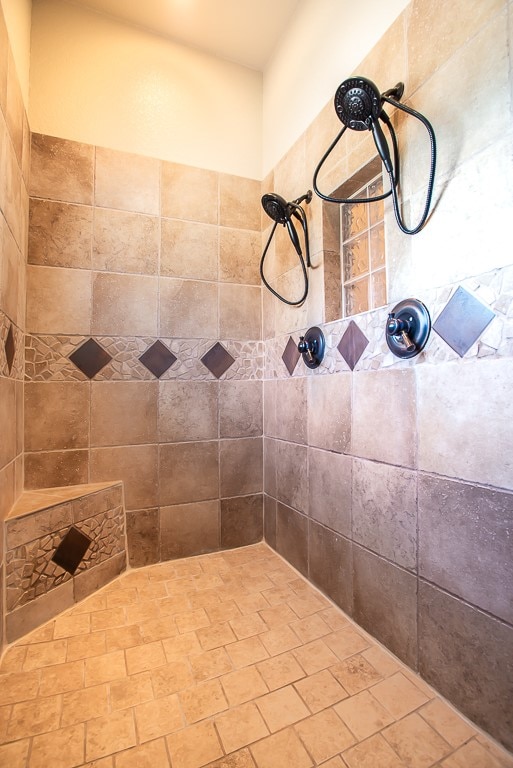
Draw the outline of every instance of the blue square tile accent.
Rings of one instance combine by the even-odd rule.
[[[478,339],[495,316],[494,312],[488,307],[463,288],[459,286],[450,299],[436,320],[433,326],[434,331],[462,358]]]

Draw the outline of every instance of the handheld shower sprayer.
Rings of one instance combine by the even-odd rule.
[[[275,193],[264,194],[261,200],[263,208],[267,215],[275,222],[264,250],[260,264],[260,274],[263,282],[270,292],[283,302],[292,306],[297,306],[302,304],[306,298],[309,288],[307,267],[311,267],[308,233],[308,227],[306,215],[301,203],[310,204],[312,197],[312,191],[308,190],[307,192],[291,202],[287,202],[284,198]],[[264,275],[264,263],[272,239],[279,223],[285,226],[299,259],[303,274],[305,287],[302,297],[296,301],[291,301],[286,299],[270,286]],[[302,227],[305,249],[306,263],[303,255],[299,236],[293,221],[293,217],[300,221]]]
[[[352,77],[340,84],[336,92],[334,102],[335,112],[344,126],[321,159],[314,173],[313,182],[314,189],[317,195],[328,202],[343,203],[368,203],[378,201],[392,195],[395,218],[401,231],[406,234],[415,234],[420,231],[426,222],[431,204],[436,163],[436,142],[433,128],[427,119],[417,111],[400,103],[404,90],[404,83],[399,83],[381,94],[375,84],[363,77]],[[357,199],[338,198],[322,193],[317,187],[317,178],[324,163],[336,146],[347,128],[358,131],[368,130],[372,132],[375,145],[390,180],[390,189],[379,196]],[[422,123],[428,132],[431,148],[430,169],[424,210],[416,227],[409,228],[405,225],[400,211],[398,197],[399,175],[399,154],[396,134],[389,117],[382,106],[385,102],[414,117]],[[386,125],[391,138],[393,157],[381,125],[380,121]]]

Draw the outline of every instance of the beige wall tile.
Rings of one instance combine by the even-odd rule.
[[[219,386],[217,382],[179,381],[160,381],[159,386],[158,414],[159,420],[159,441],[164,442],[183,442],[195,440],[210,440],[218,438],[218,396]]]
[[[308,441],[311,446],[343,453],[349,452],[351,441],[351,375],[343,373],[325,376],[312,376],[308,378]]]
[[[26,453],[24,457],[25,485],[26,490],[50,487],[74,485],[88,482],[89,472],[89,450],[74,450]]]
[[[165,217],[215,224],[218,222],[218,173],[213,171],[170,162],[162,162],[161,179],[161,215]]]
[[[92,207],[31,198],[30,203],[28,252],[28,263],[38,265],[60,267],[91,269],[91,245],[93,218],[93,211]]]
[[[243,437],[253,437],[262,435],[262,412],[263,386],[261,381],[221,381],[219,392],[219,435],[226,438]]]
[[[138,336],[142,335],[155,336],[157,331],[158,278],[149,276],[100,273],[93,273],[92,304],[92,314],[91,329],[93,334],[119,335],[123,336],[134,335]]]
[[[276,401],[279,405],[276,409],[276,416],[275,437],[304,445],[307,441],[307,401],[308,381],[307,377],[301,377],[276,380]]]
[[[260,205],[261,187],[260,182],[254,180],[227,174],[219,174],[220,209],[219,216],[219,222],[222,226],[255,230],[260,232]]]
[[[263,469],[263,447],[261,438],[241,438],[232,440],[222,440],[219,447],[220,465],[220,491],[223,498],[238,496],[255,493],[260,493],[262,489]]]
[[[6,109],[7,97],[7,74],[8,62],[9,40],[7,30],[2,12],[0,15],[0,107],[3,113]]]
[[[30,188],[31,195],[47,199],[88,204],[93,204],[94,155],[95,150],[93,146],[39,134],[32,134]]]
[[[110,382],[91,382],[91,446],[130,445],[155,442],[157,437],[157,412],[158,382],[114,381]]]
[[[168,278],[160,278],[159,282],[160,294],[160,333],[169,336],[191,338],[217,338],[218,332],[218,286],[214,283]]]
[[[215,500],[161,507],[160,513],[161,525],[161,560],[190,556],[218,550],[220,540],[219,502]]]
[[[17,325],[23,329],[25,322],[25,317],[23,313],[25,284],[24,276],[25,270],[25,260],[17,244],[4,219],[0,213],[0,246],[2,253],[0,264],[0,309]]]
[[[262,250],[260,233],[251,230],[220,228],[219,257],[219,280],[228,282],[253,285],[260,285],[260,276],[259,267]]]
[[[98,206],[125,210],[142,213],[158,215],[160,207],[159,201],[160,191],[160,161],[152,158],[122,152],[97,146],[96,151],[95,180],[95,204]]]
[[[415,377],[413,369],[407,370],[391,370],[367,372],[357,371],[353,375],[352,452],[355,456],[359,456],[406,467],[416,467],[416,404]]]
[[[7,101],[5,114],[9,131],[18,162],[21,165],[23,146],[23,126],[25,110],[14,57],[10,49],[8,55],[7,88]]]
[[[16,402],[16,384],[14,380],[0,377],[0,422],[3,426],[2,430],[3,434],[0,443],[0,468],[2,468],[7,464],[13,460],[16,454],[17,441]]]
[[[207,224],[179,220],[161,219],[161,251],[160,274],[168,277],[187,278],[209,280],[217,280],[218,274],[218,227]]]
[[[94,232],[92,254],[93,269],[117,272],[128,272],[151,275],[158,273],[159,244],[159,220],[155,217],[133,213],[96,208],[94,218]]]
[[[419,469],[425,470],[452,477],[513,489],[510,457],[513,449],[512,440],[509,392],[513,378],[513,360],[471,361],[464,365],[451,363],[434,366],[422,366],[416,370],[417,377],[419,448]],[[494,437],[483,442],[483,434]],[[481,445],[481,450],[476,450],[476,445]],[[438,414],[434,420],[433,413]]]
[[[219,285],[219,337],[225,339],[250,340],[261,340],[261,327],[262,323],[261,308],[261,289],[257,287],[243,286],[225,283]]]
[[[88,444],[90,396],[90,386],[88,382],[81,383],[73,382],[30,382],[25,386],[25,447],[29,451],[85,448]]]
[[[502,0],[486,0],[482,2],[473,1],[471,8],[460,0],[454,8],[454,13],[448,19],[439,0],[429,0],[429,2],[415,0],[411,6],[407,33],[410,86],[411,90],[415,90],[461,46],[473,36],[493,14],[502,9],[503,5]],[[466,14],[461,23],[457,21],[460,5],[465,8]],[[427,37],[432,41],[432,45],[426,46]]]
[[[140,446],[124,446],[108,448],[92,448],[91,453],[91,481],[123,480],[125,504],[127,509],[142,509],[156,506],[158,499],[158,492],[157,445],[142,445]]]
[[[91,276],[88,271],[82,270],[37,266],[27,266],[27,330],[37,334],[73,334],[88,335],[91,330]]]
[[[159,455],[160,499],[161,505],[177,504],[218,498],[219,492],[218,446],[217,441],[208,441],[161,445]]]

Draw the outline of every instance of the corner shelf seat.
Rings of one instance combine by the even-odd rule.
[[[32,490],[23,493],[12,508],[4,522],[5,530],[5,551],[6,635],[9,643],[26,634],[103,586],[125,570],[127,558],[126,549],[125,518],[122,481],[117,481]],[[85,554],[80,555],[75,570],[67,570],[52,560],[54,553],[71,529],[77,535],[86,536],[89,541]]]

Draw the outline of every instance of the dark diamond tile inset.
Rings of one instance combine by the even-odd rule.
[[[289,338],[284,351],[282,355],[282,359],[291,377],[293,373],[301,355],[292,337]]]
[[[232,366],[235,360],[229,352],[218,342],[201,358],[201,361],[210,372],[218,379]]]
[[[94,339],[90,338],[73,352],[68,357],[80,371],[82,371],[91,380],[95,375],[110,362],[112,356],[104,349]]]
[[[78,567],[91,543],[91,539],[74,526],[72,526],[65,535],[51,558],[55,563],[72,575],[74,574]]]
[[[139,358],[140,362],[158,379],[176,362],[177,358],[160,340],[158,340],[148,348]]]
[[[339,352],[352,371],[355,367],[369,343],[368,339],[355,322],[351,320],[348,327],[342,336],[337,348]]]
[[[11,373],[14,360],[15,352],[15,343],[12,323],[9,328],[5,342],[5,352],[6,358],[9,374]]]
[[[462,358],[478,339],[495,316],[494,312],[488,307],[463,288],[459,286],[450,299],[434,323],[433,328],[440,337]]]

